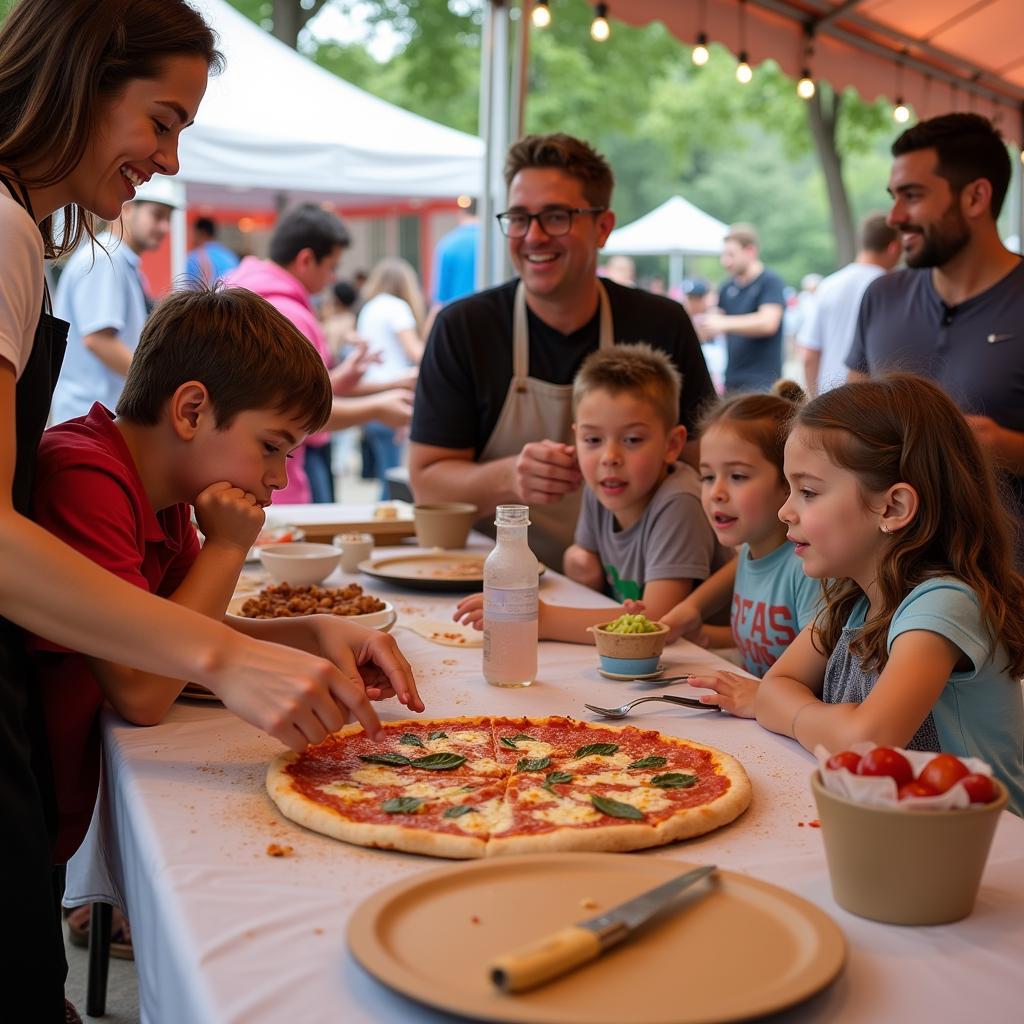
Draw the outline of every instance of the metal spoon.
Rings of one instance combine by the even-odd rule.
[[[664,694],[639,697],[617,708],[602,708],[587,704],[583,705],[590,711],[607,718],[620,719],[626,717],[632,708],[639,704],[649,701],[662,701],[706,711],[718,711],[722,709],[717,705],[703,703],[697,699]]]

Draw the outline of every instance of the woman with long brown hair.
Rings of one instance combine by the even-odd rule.
[[[226,626],[118,580],[35,525],[29,516],[35,454],[59,369],[67,326],[49,315],[43,260],[69,251],[89,232],[89,214],[110,220],[152,174],[176,174],[178,137],[196,115],[210,72],[222,64],[211,29],[185,0],[20,0],[0,28],[0,617],[0,813],[6,825],[0,867],[7,884],[6,911],[18,931],[4,959],[4,1019],[49,1022],[78,1018],[63,999],[64,959],[47,824],[51,790],[34,683],[21,632],[22,628],[72,650],[176,678],[201,680],[242,716],[297,749],[344,724],[350,707],[372,734],[379,726],[350,652],[336,652],[337,665],[299,651],[250,639]],[[396,648],[387,647],[380,663],[397,689],[415,694],[410,671]]]

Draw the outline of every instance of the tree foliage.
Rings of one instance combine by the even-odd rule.
[[[609,157],[617,177],[615,208],[621,224],[631,220],[678,192],[724,221],[750,220],[762,231],[764,257],[793,284],[807,271],[829,272],[848,255],[837,250],[823,176],[809,128],[807,106],[795,95],[794,84],[771,60],[756,68],[752,83],[741,87],[734,78],[735,57],[716,45],[705,68],[694,67],[687,48],[659,23],[636,28],[614,22],[611,40],[601,45],[588,36],[593,7],[582,0],[558,0],[550,27],[532,32],[525,122],[527,131],[566,131],[588,139]],[[479,61],[483,0],[325,0],[348,17],[363,16],[370,30],[387,27],[401,42],[389,60],[377,61],[364,45],[300,37],[298,46],[325,67],[383,99],[460,130],[477,132]],[[843,93],[836,128],[836,148],[842,156],[841,173],[854,218],[885,205],[886,145],[894,132],[885,103],[864,103],[854,92]],[[273,24],[273,0],[232,0],[235,6],[269,29]],[[301,8],[305,0],[274,0]],[[712,260],[704,262],[707,273],[716,274]]]

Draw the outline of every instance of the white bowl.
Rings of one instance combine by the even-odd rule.
[[[337,569],[342,552],[336,546],[320,543],[294,542],[273,544],[259,549],[260,561],[277,583],[285,582],[295,586],[320,584]]]

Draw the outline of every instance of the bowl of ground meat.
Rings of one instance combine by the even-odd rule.
[[[241,617],[263,619],[294,617],[316,614],[337,616],[366,627],[387,630],[394,624],[396,614],[391,604],[367,593],[357,584],[334,588],[311,585],[298,586],[287,583],[271,584],[254,595],[235,598],[228,611]]]

